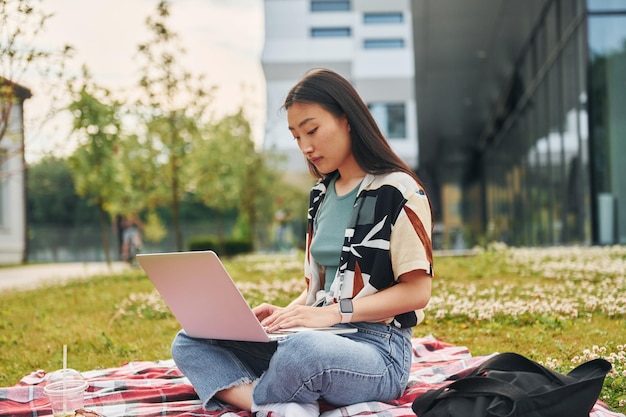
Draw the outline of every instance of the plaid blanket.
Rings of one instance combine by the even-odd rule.
[[[250,413],[234,409],[225,409],[218,412],[209,412],[203,409],[194,389],[176,367],[172,360],[151,362],[143,361],[129,363],[121,367],[83,372],[83,376],[88,380],[89,386],[85,402],[85,408],[107,417],[125,416],[239,417],[251,417]],[[444,385],[447,377],[476,366],[493,355],[472,357],[468,349],[448,344],[431,337],[413,339],[414,354],[411,375],[407,389],[401,397],[389,403],[374,402],[360,403],[336,409],[328,404],[321,404],[322,417],[378,416],[393,417],[416,417],[411,408],[413,399],[430,389]],[[22,416],[37,417],[52,414],[48,400],[43,391],[45,371],[38,371],[26,376],[14,387],[0,388],[0,416]],[[622,414],[612,412],[598,400],[589,417],[626,417]]]

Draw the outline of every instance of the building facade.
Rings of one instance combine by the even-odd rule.
[[[512,62],[507,83],[482,134],[477,150],[468,166],[477,167],[477,172],[471,172],[462,179],[464,223],[470,236],[484,236],[486,240],[499,240],[513,245],[534,246],[577,244],[626,244],[626,165],[622,161],[626,156],[626,2],[605,0],[550,0],[541,3],[536,17]]]
[[[26,255],[26,245],[25,170],[24,151],[23,106],[25,100],[31,96],[30,91],[24,87],[0,79],[0,87],[6,87],[1,90],[4,94],[0,94],[0,133],[0,185],[0,264],[15,264],[24,262]]]
[[[626,244],[626,146],[626,0],[413,0],[409,1],[339,0],[265,0],[266,36],[263,64],[267,79],[268,117],[265,140],[266,149],[290,152],[288,171],[305,167],[288,133],[280,105],[289,88],[310,67],[321,66],[333,68],[344,74],[362,94],[376,115],[380,106],[379,123],[385,126],[399,103],[404,105],[404,138],[389,138],[391,144],[424,180],[434,205],[440,247],[462,247],[496,240],[519,246],[542,246],[572,244]]]
[[[342,74],[354,85],[370,108],[381,129],[389,140],[392,147],[411,167],[417,168],[418,150],[412,35],[412,20],[410,0],[387,0],[383,2],[374,0],[265,0],[265,44],[262,56],[262,63],[266,79],[267,97],[267,115],[263,148],[286,156],[285,168],[292,180],[296,179],[309,186],[311,181],[304,159],[287,128],[286,113],[280,110],[287,92],[309,69],[316,67],[330,68]]]

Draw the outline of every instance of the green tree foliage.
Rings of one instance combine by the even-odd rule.
[[[251,135],[251,127],[241,111],[233,115],[226,116],[214,124],[206,126],[200,135],[196,136],[193,145],[194,151],[190,166],[192,181],[190,185],[193,192],[204,204],[219,213],[229,210],[246,208],[244,202],[247,193],[254,195],[254,182],[246,183],[248,179],[255,180],[250,172],[259,164],[260,157],[255,151]],[[223,239],[221,228],[218,232],[218,239]]]
[[[112,212],[128,215],[142,212],[146,210],[151,211],[161,206],[167,195],[166,189],[163,185],[163,179],[161,175],[162,164],[160,163],[161,153],[155,145],[144,136],[133,134],[120,137],[119,147],[116,153],[118,172],[120,182],[116,200]]]
[[[275,155],[257,152],[252,137],[250,125],[241,109],[239,112],[224,117],[215,123],[206,127],[200,135],[195,136],[193,158],[190,162],[191,188],[196,197],[219,214],[229,210],[237,210],[239,215],[235,237],[252,241],[261,239],[268,231],[258,225],[265,225],[265,229],[270,225],[278,204],[290,212],[305,215],[306,197],[302,192],[285,184],[278,169],[279,162]],[[218,239],[223,239],[220,233]]]
[[[79,146],[69,159],[69,165],[72,171],[77,194],[86,198],[88,202],[99,209],[101,226],[106,260],[110,262],[106,213],[111,213],[122,189],[118,159],[115,155],[119,148],[119,135],[121,130],[120,111],[120,103],[111,99],[108,91],[92,84],[86,79],[78,90],[74,91],[74,101],[68,106],[74,117],[74,124],[73,129],[79,139]]]
[[[67,160],[55,157],[45,157],[37,163],[28,167],[27,199],[29,221],[33,224],[53,224],[69,226],[91,221],[96,215],[94,208],[88,206],[85,200],[76,195],[72,173],[68,165]]]
[[[211,98],[210,89],[205,89],[203,77],[195,77],[182,67],[180,60],[185,51],[178,42],[178,35],[170,30],[167,26],[170,5],[166,0],[158,3],[155,15],[147,18],[146,23],[152,37],[138,47],[143,63],[140,69],[140,85],[144,90],[146,102],[141,103],[146,120],[148,146],[161,151],[155,161],[161,174],[159,184],[167,188],[168,195],[161,195],[171,207],[175,230],[177,250],[183,250],[184,246],[180,218],[180,205],[188,187],[188,178],[183,171],[190,153],[192,149],[190,145],[191,139],[197,130],[196,124],[202,121]]]
[[[115,154],[120,182],[116,199],[112,204],[112,212],[126,217],[136,215],[140,213],[145,213],[145,218],[143,234],[146,239],[155,242],[159,242],[166,236],[167,232],[156,210],[162,206],[162,202],[167,200],[168,195],[162,174],[162,165],[158,162],[161,158],[159,149],[144,136],[133,135],[125,135],[119,142],[119,151]]]
[[[258,157],[251,136],[251,130],[249,124],[241,112],[236,114],[224,117],[216,123],[205,128],[201,135],[196,136],[194,144],[194,157],[192,161],[193,190],[206,206],[221,210],[236,208],[240,202],[244,191],[246,175],[247,171],[253,167]]]
[[[72,184],[81,201],[88,201],[100,214],[104,249],[109,247],[108,221],[116,215],[141,215],[145,224],[144,235],[148,240],[159,241],[168,233],[159,219],[163,218],[174,227],[176,250],[184,250],[180,218],[193,219],[213,217],[217,219],[238,217],[235,237],[257,243],[268,243],[273,216],[279,206],[295,219],[305,219],[307,198],[303,192],[284,183],[278,161],[273,155],[258,152],[252,139],[251,127],[242,110],[215,120],[208,120],[207,109],[211,102],[211,90],[203,87],[203,77],[194,77],[180,66],[180,58],[184,51],[177,42],[178,37],[168,29],[169,3],[161,0],[154,15],[147,18],[146,23],[151,35],[149,40],[139,46],[139,58],[143,61],[139,73],[143,97],[135,106],[113,99],[112,93],[94,84],[85,70],[82,81],[69,85],[73,101],[69,107],[74,119],[73,133],[78,139],[78,147],[58,175],[43,175],[31,178],[33,192],[42,200],[53,197],[46,194],[48,189],[54,189]],[[54,200],[49,207],[55,211],[71,210],[55,205],[62,202]],[[66,175],[68,169],[72,172],[71,181],[62,179]],[[137,128],[129,135],[130,126]],[[42,170],[48,166],[42,160]],[[131,119],[133,124],[123,123]],[[110,255],[105,251],[107,262]]]

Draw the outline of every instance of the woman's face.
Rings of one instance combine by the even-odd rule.
[[[287,108],[287,115],[289,128],[300,149],[309,162],[314,165],[320,173],[327,174],[336,170],[340,171],[349,169],[355,166],[356,162],[351,150],[350,127],[345,116],[338,118],[318,104],[312,103],[296,103]]]

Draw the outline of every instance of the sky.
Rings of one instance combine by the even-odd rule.
[[[253,127],[255,142],[262,140],[265,111],[265,82],[260,61],[264,37],[263,0],[172,0],[170,8],[171,15],[168,21],[168,28],[179,35],[179,41],[186,49],[183,62],[185,69],[194,74],[204,74],[208,83],[217,88],[212,109],[217,116],[232,113],[242,106]],[[87,67],[96,83],[111,90],[115,94],[123,94],[137,88],[140,61],[137,57],[137,46],[149,39],[149,33],[144,20],[155,12],[159,0],[45,0],[42,4],[45,10],[55,14],[47,23],[45,35],[41,37],[42,48],[59,48],[66,44],[72,45],[76,51],[69,70],[78,72],[83,65]],[[41,93],[38,79],[26,77],[20,82],[32,90],[33,97],[26,102],[26,159],[32,163],[48,153],[70,153],[75,144],[68,140],[71,127],[70,115],[58,116],[40,127],[34,121],[29,129],[29,120],[39,120],[49,107],[46,94]]]

